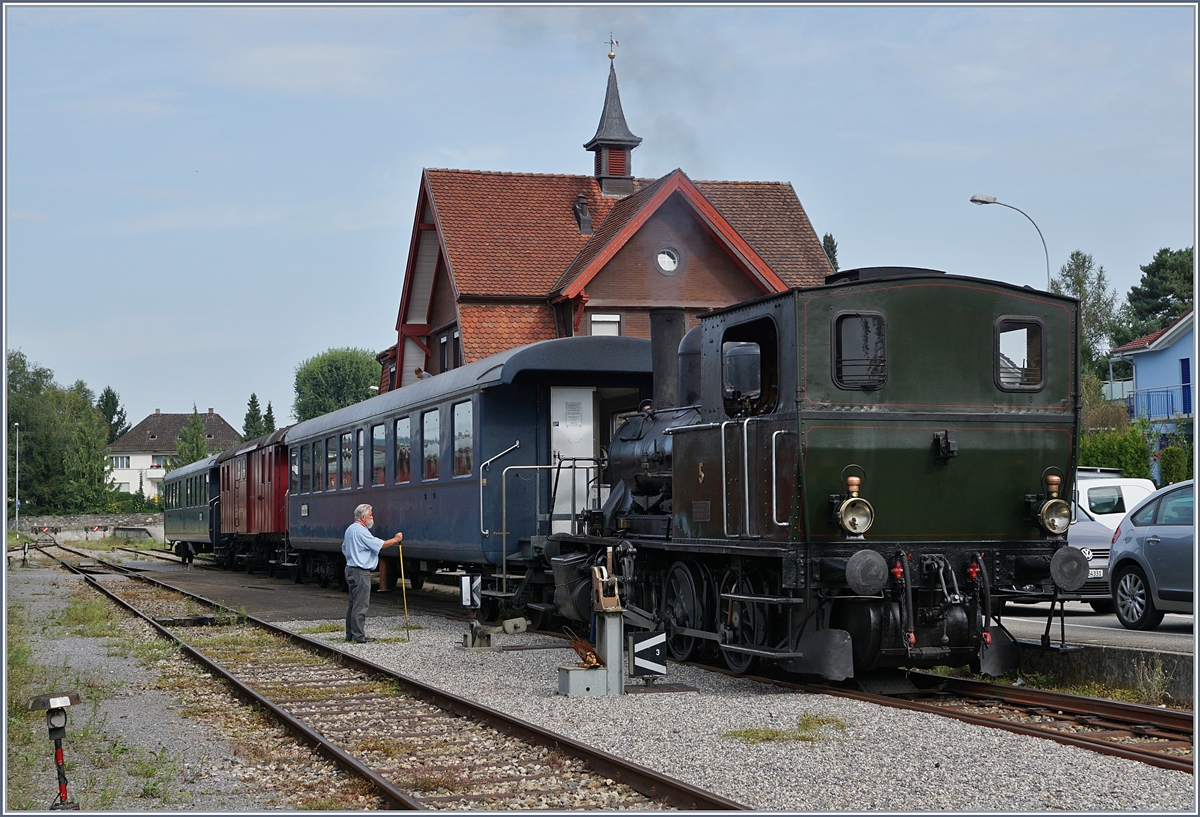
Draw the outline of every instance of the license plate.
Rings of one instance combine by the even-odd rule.
[[[1104,569],[1089,569],[1088,575],[1088,579],[1094,579],[1103,578],[1104,574]]]

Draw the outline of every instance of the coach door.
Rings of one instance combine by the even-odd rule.
[[[551,465],[556,465],[565,460],[562,469],[549,471],[549,490],[554,491],[556,475],[558,484],[551,516],[551,533],[571,532],[571,521],[575,513],[588,507],[589,478],[595,474],[586,467],[594,464],[587,461],[595,456],[594,399],[595,387],[581,388],[551,387]],[[574,471],[570,468],[571,460],[579,458]]]
[[[234,464],[233,496],[234,504],[234,529],[236,533],[247,533],[248,523],[247,471],[248,454],[235,457]]]

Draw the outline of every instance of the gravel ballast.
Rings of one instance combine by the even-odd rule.
[[[370,615],[367,633],[381,641],[362,645],[346,644],[340,631],[308,636],[409,676],[686,781],[759,810],[856,811],[1084,811],[1195,812],[1195,785],[1191,775],[941,717],[774,687],[671,663],[667,682],[695,687],[696,692],[571,698],[557,694],[559,666],[575,665],[576,655],[560,641],[536,634],[494,635],[496,646],[546,644],[552,650],[468,651],[461,647],[466,624],[427,615],[412,615],[408,642],[402,616]],[[217,729],[180,714],[181,702],[169,692],[147,689],[153,673],[131,659],[107,655],[101,639],[37,637],[38,660],[126,681],[102,706],[109,728],[130,744],[164,750],[181,759],[183,796],[170,804],[124,799],[111,807],[118,811],[164,810],[249,811],[298,808],[297,800],[283,795],[300,775],[313,774],[333,788],[338,776],[315,769],[322,764],[309,756],[269,769],[246,758]],[[6,575],[8,603],[20,602],[32,619],[45,616],[78,581],[50,569],[23,569]],[[805,715],[826,716],[845,725],[818,728],[812,740],[752,744],[726,734],[747,727],[790,729]],[[323,622],[304,620],[279,623],[297,632]]]
[[[567,697],[558,694],[558,666],[576,663],[574,652],[555,639],[533,634],[493,635],[494,646],[546,643],[559,648],[503,652],[463,650],[464,624],[431,616],[413,615],[410,641],[346,644],[341,633],[311,636],[388,668],[691,783],[759,810],[1004,811],[1196,811],[1193,775],[923,713],[888,708],[842,698],[798,692],[670,663],[667,682],[696,688],[696,692],[642,694],[607,697]],[[805,713],[841,718],[846,728],[822,727],[815,741],[777,741],[754,744],[724,734],[747,727],[794,728]],[[369,617],[367,632],[375,638],[404,638],[404,617]],[[317,622],[279,622],[293,631],[310,628]]]

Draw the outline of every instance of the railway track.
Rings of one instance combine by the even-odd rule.
[[[978,725],[1051,740],[1176,771],[1193,773],[1193,713],[1182,711],[937,675],[913,671],[906,674],[918,691],[881,694],[823,684],[803,684],[765,676],[739,676],[785,688],[849,698],[891,707],[925,712]],[[726,671],[707,665],[698,665],[720,673]]]
[[[149,622],[159,633],[178,642],[186,654],[229,682],[241,697],[266,709],[296,735],[344,768],[368,780],[393,809],[512,809],[535,810],[594,809],[643,809],[737,810],[742,805],[401,675],[323,644],[229,609],[89,554],[55,545],[80,559],[76,564],[41,551],[84,578],[91,586]]]
[[[824,684],[801,684],[777,677],[751,676],[754,680],[793,689],[852,698],[882,705],[930,713],[980,725],[1048,739],[1173,770],[1194,773],[1193,713],[956,678],[913,672],[907,676],[919,689],[915,692],[888,694],[871,693]],[[419,594],[409,598],[410,608],[458,618],[454,604],[431,601],[426,605]],[[710,671],[727,672],[722,668],[704,664],[693,664]],[[538,631],[543,634],[562,637],[560,632]]]

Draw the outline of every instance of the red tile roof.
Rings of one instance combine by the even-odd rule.
[[[577,275],[666,179],[634,179],[635,194],[620,200],[602,195],[596,178],[583,176],[427,169],[424,174],[459,295],[545,296],[569,283],[568,270]],[[700,180],[693,184],[787,286],[819,285],[832,270],[819,241],[790,183]],[[594,237],[581,235],[572,210],[579,193],[584,193],[596,232]]]
[[[589,237],[581,235],[572,211],[578,194],[584,193],[594,225],[600,225],[618,200],[602,196],[596,178],[579,176],[426,169],[425,175],[454,280],[460,295],[546,296],[556,281],[588,242]]]
[[[556,337],[553,311],[549,304],[478,304],[466,303],[459,305],[464,359],[466,363],[474,362],[514,347]]]
[[[1185,313],[1166,327],[1129,342],[1121,346],[1111,350],[1110,354],[1119,352],[1132,351],[1147,348],[1159,339],[1174,327],[1192,315],[1193,309],[1189,308]]]

